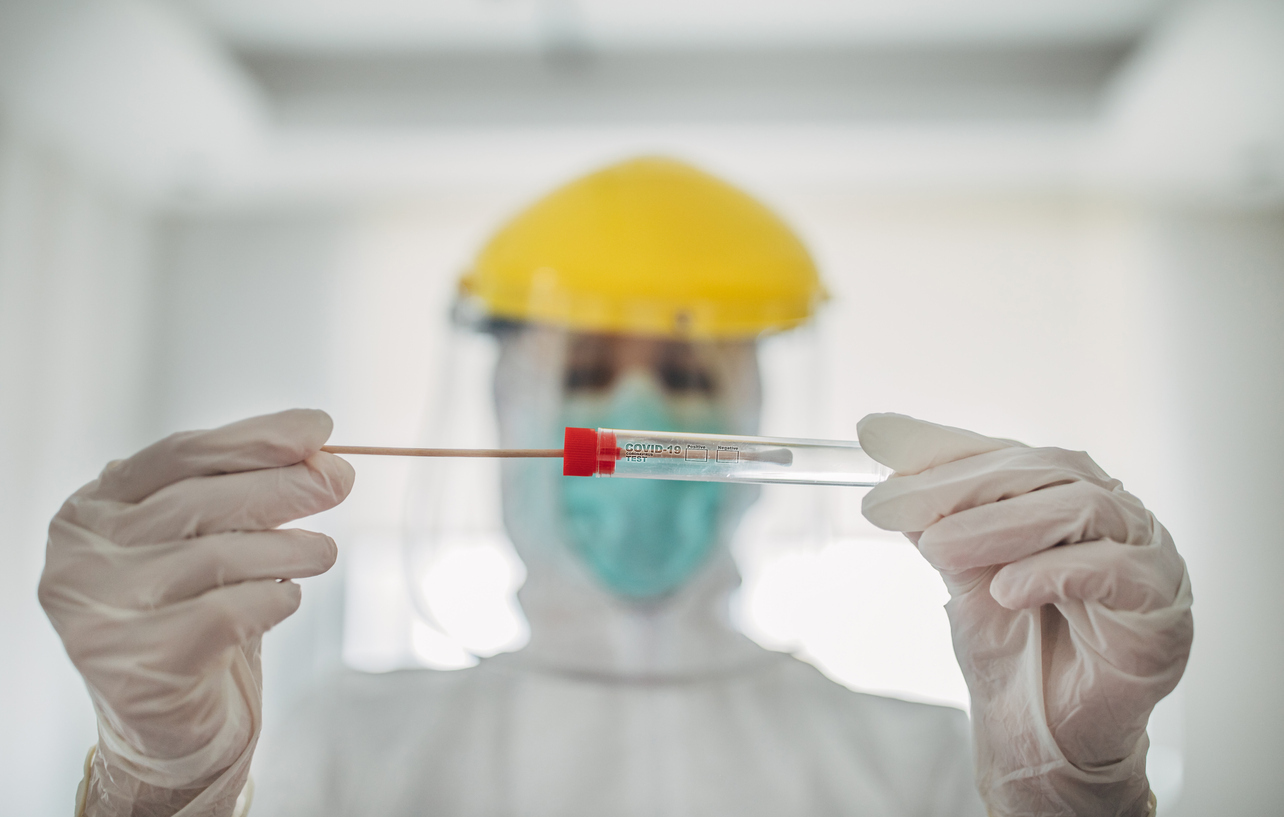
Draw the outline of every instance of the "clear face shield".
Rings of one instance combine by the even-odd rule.
[[[617,604],[659,608],[700,574],[719,548],[727,548],[742,519],[762,491],[760,486],[665,480],[618,480],[562,476],[561,459],[458,459],[413,460],[405,504],[403,560],[410,598],[426,626],[480,657],[518,648],[526,637],[525,624],[512,596],[522,583],[608,595]],[[430,400],[421,446],[467,448],[561,448],[565,427],[598,427],[723,434],[758,434],[763,406],[761,359],[771,370],[772,396],[769,402],[776,423],[796,428],[814,402],[815,342],[810,330],[767,340],[681,340],[585,332],[531,324],[497,323],[478,329],[461,324],[451,335]],[[823,535],[824,520],[820,494],[788,486],[766,486],[769,517],[756,513],[751,541],[812,539]]]
[[[418,445],[437,448],[561,448],[566,427],[627,429],[722,434],[757,434],[763,407],[759,349],[779,342],[758,340],[805,323],[825,295],[810,257],[786,224],[748,195],[686,164],[645,157],[602,169],[548,194],[498,231],[460,282],[454,330],[442,356]],[[511,592],[520,585],[522,606],[543,616],[565,598],[595,599],[576,610],[602,609],[601,604],[654,609],[736,581],[727,548],[741,518],[760,492],[756,486],[707,482],[563,477],[561,459],[428,459],[412,462],[404,513],[403,561],[413,607],[434,632],[447,633],[476,656],[520,647],[524,634]],[[465,565],[481,566],[496,559],[511,568],[485,592],[506,594],[511,622],[487,637],[461,635],[487,618],[468,601],[486,593],[463,589]],[[787,384],[783,390],[806,402],[806,394]],[[801,437],[814,429],[800,425],[787,430]],[[813,369],[787,363],[795,372]]]
[[[441,459],[414,462],[406,501],[405,564],[411,594],[420,615],[442,630],[458,630],[442,611],[440,574],[444,566],[469,560],[461,555],[510,542],[526,566],[571,571],[624,603],[657,604],[682,587],[706,563],[713,549],[723,543],[758,491],[753,486],[648,480],[617,481],[562,476],[560,459]],[[757,431],[760,391],[755,343],[751,341],[688,341],[578,332],[543,326],[500,324],[481,332],[461,329],[452,340],[427,425],[425,445],[508,448],[561,448],[565,426],[607,427],[738,434]]]

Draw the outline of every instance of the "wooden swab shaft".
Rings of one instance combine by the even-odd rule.
[[[564,449],[457,449],[350,446],[327,445],[320,447],[322,451],[338,454],[398,456],[433,457],[511,458],[562,458]]]

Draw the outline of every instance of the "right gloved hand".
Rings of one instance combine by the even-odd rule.
[[[110,462],[100,476],[70,497],[52,521],[38,598],[86,682],[98,717],[99,743],[90,778],[85,814],[229,814],[245,781],[261,722],[260,640],[263,633],[298,609],[301,589],[290,580],[328,571],[338,555],[334,541],[322,534],[276,526],[334,507],[348,495],[356,475],[348,462],[320,450],[333,425],[324,411],[293,410],[246,420],[213,430],[174,434],[123,461]]]
[[[1147,725],[1153,706],[1175,688],[1187,664],[1193,632],[1192,597],[1188,571],[1168,532],[1145,506],[1082,452],[1032,447],[894,414],[874,414],[859,421],[861,447],[897,474],[867,493],[861,505],[865,517],[882,529],[902,531],[941,575],[952,599],[946,604],[956,655],[969,689],[978,787],[992,814],[1031,817],[1096,817],[1154,814],[1155,801],[1146,776]]]

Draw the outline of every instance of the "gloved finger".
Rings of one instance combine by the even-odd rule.
[[[229,647],[242,645],[252,638],[260,636],[297,611],[301,601],[301,588],[295,582],[266,579],[243,582],[215,589],[165,609],[187,607],[176,611],[190,622],[192,638],[180,644],[172,655],[173,667],[177,672],[194,671],[208,664],[211,658]]]
[[[991,596],[1001,605],[1012,610],[1036,608],[1044,604],[1076,601],[1100,603],[1110,609],[1146,612],[1171,605],[1182,584],[1185,566],[1165,533],[1162,541],[1142,546],[1106,540],[1069,545],[1044,551],[1006,565],[995,574],[990,586]]]
[[[863,450],[878,462],[891,468],[899,475],[916,474],[935,466],[1003,448],[1024,446],[1016,441],[988,437],[968,430],[941,425],[894,413],[874,413],[866,416],[859,421],[857,427],[858,439]]]
[[[95,679],[98,686],[115,683],[120,688],[98,688],[98,693],[107,699],[119,702],[131,700],[156,685],[172,686],[175,676],[196,676],[213,663],[225,659],[226,650],[261,635],[297,610],[301,600],[301,590],[295,582],[270,580],[249,581],[217,588],[194,598],[142,613],[102,607],[92,615],[81,615],[63,638],[69,655],[86,679]]]
[[[211,430],[190,431],[173,434],[126,459],[110,463],[96,481],[81,489],[87,496],[122,502],[137,502],[163,487],[189,478],[293,465],[316,453],[329,437],[333,426],[331,418],[324,411],[309,409],[292,409],[282,412],[245,419]]]
[[[105,541],[82,558],[78,590],[97,601],[121,609],[149,610],[199,595],[214,588],[256,579],[294,579],[319,575],[332,567],[337,557],[337,546],[331,538],[323,534],[299,529],[222,533],[154,545],[122,547]]]
[[[157,606],[196,596],[218,587],[259,579],[292,579],[312,577],[327,572],[334,564],[339,553],[334,539],[324,534],[300,529],[215,534],[168,545],[169,557],[157,560],[169,581],[158,586]]]
[[[1139,544],[1151,539],[1150,515],[1138,501],[1124,491],[1112,491],[1091,482],[1079,480],[967,509],[942,518],[923,532],[918,542],[920,553],[938,570],[954,572],[976,567],[1009,563],[1054,546],[1103,539]]]
[[[356,474],[348,462],[327,452],[319,452],[299,463],[285,467],[185,479],[159,490],[138,504],[122,506],[114,503],[87,502],[74,510],[77,521],[120,545],[155,544],[228,531],[268,530],[287,522],[324,511],[340,503],[350,493]]]
[[[943,518],[967,509],[1004,500],[1057,485],[1086,481],[1109,490],[1117,489],[1121,484],[1107,475],[1085,453],[1053,448],[1020,448],[1001,449],[936,466],[920,474],[892,477],[867,493],[862,501],[862,512],[871,523],[886,530],[923,531]]]

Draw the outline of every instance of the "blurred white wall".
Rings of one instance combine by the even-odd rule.
[[[40,142],[54,147],[97,178],[136,195],[158,198],[190,187],[220,182],[253,151],[262,135],[264,112],[258,90],[225,50],[202,29],[167,3],[144,0],[11,0],[0,5],[0,105]]]
[[[152,434],[151,372],[154,354],[154,226],[144,207],[87,180],[83,172],[56,152],[31,143],[0,120],[0,560],[0,788],[4,813],[39,815],[69,813],[84,754],[96,739],[93,716],[84,688],[35,600],[35,588],[44,560],[45,528],[67,495],[96,475],[106,461],[126,455],[147,442]]]
[[[1280,813],[1284,799],[1278,761],[1284,756],[1284,700],[1279,693],[1284,654],[1276,627],[1284,612],[1279,578],[1284,575],[1284,538],[1276,519],[1284,503],[1284,426],[1280,421],[1284,398],[1284,212],[1236,212],[1196,210],[1166,214],[1155,226],[1165,283],[1161,296],[1166,318],[1164,335],[1170,381],[1164,397],[1180,415],[1176,433],[1170,444],[1179,458],[1168,480],[1174,487],[1159,510],[1171,528],[1189,565],[1195,597],[1195,644],[1185,681],[1187,788],[1181,814]]]

